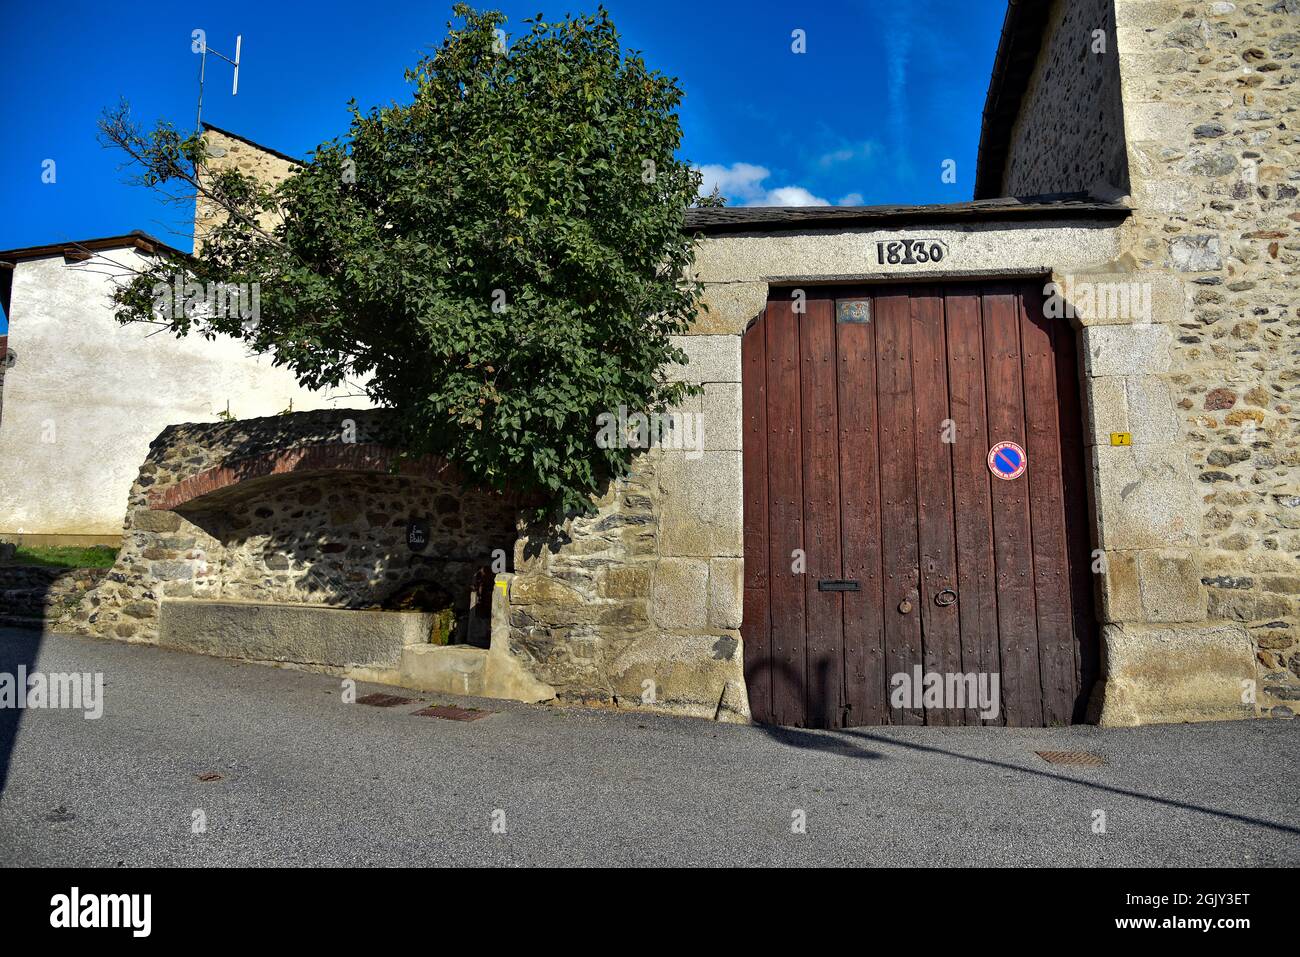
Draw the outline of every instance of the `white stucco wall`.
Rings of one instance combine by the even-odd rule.
[[[116,280],[145,263],[144,254],[131,247],[104,252],[84,263],[68,262],[61,256],[19,262],[14,269],[8,345],[18,358],[4,380],[4,413],[0,421],[0,535],[120,535],[128,492],[153,438],[169,423],[213,421],[228,407],[233,416],[244,418],[276,414],[288,408],[306,410],[337,405],[354,408],[370,405],[363,397],[315,393],[301,388],[288,370],[273,367],[267,358],[249,356],[240,342],[224,337],[211,341],[195,336],[180,340],[149,325],[120,326],[114,318],[110,296]]]

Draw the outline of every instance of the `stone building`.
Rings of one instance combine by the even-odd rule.
[[[444,689],[816,727],[888,722],[1046,724],[1091,720],[1113,725],[1290,714],[1300,691],[1300,441],[1297,437],[1297,162],[1294,128],[1300,7],[1296,0],[1232,3],[1183,0],[1023,0],[1010,4],[989,88],[973,202],[921,207],[696,209],[688,213],[708,310],[680,342],[690,364],[665,371],[704,387],[681,412],[702,424],[697,445],[655,447],[584,516],[552,528],[486,526],[462,560],[489,565],[488,549],[513,536],[512,559],[493,587],[490,648],[413,654],[402,637],[371,659],[316,641],[297,662]],[[80,630],[276,661],[275,648],[222,648],[183,602],[297,601],[320,544],[342,534],[361,592],[405,575],[395,554],[362,555],[376,528],[436,511],[435,462],[372,518],[336,491],[339,516],[313,512],[311,529],[284,535],[264,524],[294,517],[308,484],[330,473],[382,474],[389,454],[378,437],[361,453],[337,447],[342,422],[314,412],[268,443],[263,424],[171,431],[160,436],[130,494],[126,547],[113,576],[81,609]],[[930,673],[950,692],[998,676],[997,708],[893,693]],[[293,163],[222,133],[216,143],[244,169]],[[212,524],[214,513],[251,523],[235,540]],[[210,575],[211,554],[243,556]],[[345,605],[344,588],[316,604]]]

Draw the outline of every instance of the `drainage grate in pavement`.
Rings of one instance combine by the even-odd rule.
[[[1049,763],[1065,765],[1095,767],[1104,765],[1104,760],[1098,755],[1090,752],[1074,751],[1037,751],[1036,753]]]
[[[356,703],[361,704],[379,707],[392,707],[408,703],[413,699],[382,693],[372,693],[356,699]]]
[[[434,717],[458,721],[474,721],[495,713],[489,711],[464,709],[452,706],[431,706],[412,713],[419,716]]]

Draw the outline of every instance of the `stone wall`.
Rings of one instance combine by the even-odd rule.
[[[1261,709],[1288,716],[1300,695],[1300,415],[1296,387],[1300,377],[1300,242],[1297,237],[1300,154],[1295,135],[1300,64],[1300,1],[1216,2],[1117,0],[1117,28],[1135,214],[1126,236],[1126,264],[1141,277],[1174,285],[1185,306],[1160,337],[1169,354],[1161,379],[1169,385],[1178,413],[1166,441],[1195,488],[1179,543],[1177,586],[1191,620],[1245,625],[1258,665]],[[1154,562],[1145,571],[1139,564],[1138,591],[1158,588],[1163,574]]]
[[[1118,70],[1113,69],[1116,42],[1112,0],[1054,0],[1037,64],[1029,80],[1019,115],[1011,133],[1008,160],[1002,179],[1003,196],[1025,196],[1061,192],[1094,191],[1102,195],[1122,195],[1129,190]]]
[[[201,171],[200,182],[206,183],[213,174],[232,169],[254,178],[267,186],[275,186],[289,177],[297,164],[288,158],[221,130],[205,126],[204,137],[208,157],[205,169]],[[196,251],[200,248],[207,233],[225,219],[226,214],[215,204],[198,195],[195,209],[194,244]],[[269,229],[277,224],[277,216],[265,212],[258,221],[263,228]]]
[[[1297,172],[1294,120],[1300,2],[1284,0],[1256,3],[1116,0],[1114,42],[1103,59],[1087,55],[1086,18],[1072,32],[1075,55],[1107,77],[1097,88],[1120,84],[1125,131],[1118,139],[1105,118],[1058,150],[1083,168],[1107,164],[1115,141],[1126,144],[1134,216],[1121,232],[1121,255],[1108,267],[1094,271],[1058,270],[1063,287],[1093,292],[1126,288],[1141,291],[1149,309],[1094,315],[1084,320],[1085,365],[1098,544],[1102,550],[1100,608],[1107,679],[1098,714],[1104,724],[1255,715],[1250,692],[1257,688],[1259,711],[1289,717],[1300,692],[1300,451],[1294,395],[1297,371]],[[1035,190],[1067,190],[1081,185],[1070,168],[1043,163],[1041,145],[1014,139],[1004,182],[1015,183],[1030,168],[1055,176],[1033,181]],[[1017,129],[1033,125],[1039,99],[1068,103],[1077,84],[1044,61],[1035,73],[1036,83],[1055,76],[1059,89],[1035,91]],[[1112,446],[1110,433],[1131,433],[1131,445]],[[1055,41],[1044,47],[1053,63],[1060,53]],[[1065,35],[1058,4],[1055,38]]]
[[[69,568],[11,564],[0,564],[0,624],[33,627],[55,624],[76,610],[85,595],[97,586],[107,574],[107,570],[100,568]]]
[[[699,246],[696,265],[709,309],[678,342],[689,358],[688,366],[669,369],[667,374],[699,384],[704,392],[678,411],[698,415],[704,431],[698,451],[659,447],[637,458],[633,473],[599,500],[596,515],[567,522],[558,536],[528,529],[516,546],[516,575],[510,589],[510,650],[533,674],[556,688],[558,699],[733,720],[746,720],[749,710],[743,675],[743,517],[741,335],[766,305],[770,287],[801,282],[898,280],[909,275],[919,281],[975,275],[1046,276],[1053,265],[1080,270],[1103,268],[1118,255],[1118,230],[1112,222],[1044,222],[1009,224],[913,226],[880,230],[810,230],[780,234],[740,234],[705,238]],[[950,254],[940,265],[901,267],[887,275],[871,275],[868,252],[877,240],[896,239],[901,234],[938,238],[947,244]]]
[[[407,583],[434,581],[451,593],[461,611],[467,609],[476,575],[492,566],[494,549],[506,564],[515,546],[518,504],[502,496],[463,490],[454,472],[432,460],[406,463],[399,474],[390,474],[392,435],[382,410],[298,413],[245,421],[170,426],[155,440],[131,490],[121,551],[106,581],[84,601],[73,622],[79,632],[144,641],[156,641],[160,602],[170,597],[315,604],[354,608],[373,607]],[[419,553],[407,548],[406,525],[413,518],[429,523],[429,545]]]

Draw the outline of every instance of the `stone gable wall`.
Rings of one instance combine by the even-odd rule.
[[[1300,697],[1300,330],[1300,243],[1296,231],[1300,216],[1300,149],[1295,132],[1300,104],[1300,1],[1288,0],[1257,2],[1146,2],[1118,0],[1117,27],[1135,212],[1127,240],[1128,262],[1136,273],[1174,280],[1184,296],[1184,310],[1170,330],[1167,380],[1178,412],[1171,444],[1183,452],[1196,492],[1188,518],[1193,574],[1204,595],[1206,620],[1245,626],[1258,666],[1259,703],[1263,712],[1289,716]],[[1159,581],[1159,573],[1139,578],[1140,591]]]
[[[274,186],[288,178],[295,168],[294,164],[281,157],[217,130],[207,129],[203,135],[209,153],[204,174],[199,179],[204,183],[211,175],[233,168],[269,186]],[[225,214],[214,204],[200,196],[196,200],[194,234],[195,250],[200,248],[207,233],[225,218]],[[277,218],[270,213],[260,216],[258,222],[264,228],[270,228],[277,224]]]
[[[1002,178],[1003,196],[1025,196],[1061,192],[1097,191],[1102,194],[1122,194],[1128,191],[1128,173],[1123,134],[1123,117],[1118,70],[1100,68],[1108,56],[1113,58],[1116,45],[1112,0],[1056,0],[1052,7],[1037,66],[1031,76],[1011,138],[1007,167]],[[1099,39],[1093,36],[1098,29],[1104,34]],[[1094,52],[1103,43],[1105,53]]]
[[[1297,204],[1300,175],[1295,134],[1300,43],[1300,4],[1295,0],[1232,3],[1183,0],[1115,0],[1115,41],[1104,58],[1087,54],[1086,17],[1068,34],[1056,7],[1057,30],[1047,48],[1051,62],[1070,59],[1057,40],[1067,35],[1093,89],[1120,84],[1134,217],[1122,231],[1122,254],[1105,270],[1059,277],[1077,288],[1135,288],[1152,304],[1147,315],[1102,315],[1085,322],[1084,339],[1099,545],[1104,557],[1100,602],[1108,681],[1100,717],[1109,724],[1256,713],[1251,684],[1261,713],[1290,716],[1300,695],[1300,442],[1296,383],[1300,377]],[[1104,123],[1057,148],[1086,167],[1107,162],[1116,135]],[[1013,184],[1026,168],[1048,170],[1037,145],[1015,139],[1005,181]],[[1057,72],[1059,90],[1037,89],[1026,101],[1025,128],[1045,98],[1067,103],[1079,78]],[[1071,170],[1059,166],[1055,179],[1034,180],[1035,189],[1053,191],[1080,187]],[[1111,446],[1111,433],[1131,433],[1131,446]],[[1048,78],[1047,62],[1035,73],[1035,82]]]

